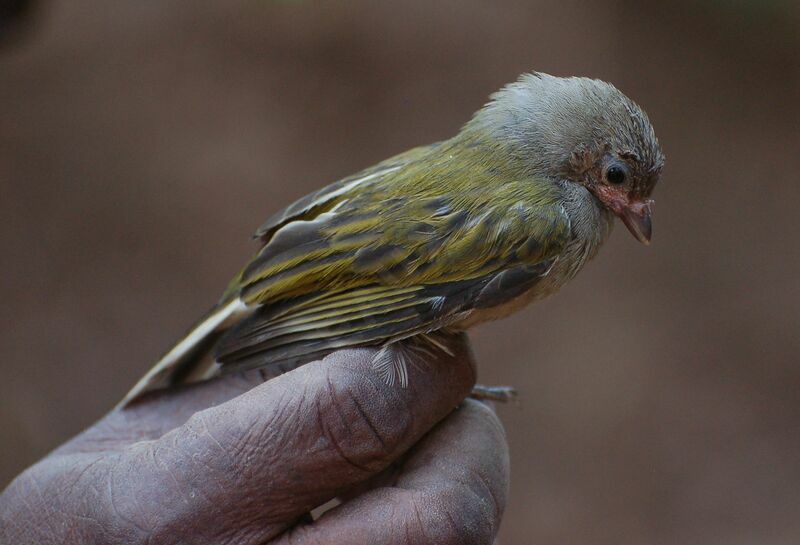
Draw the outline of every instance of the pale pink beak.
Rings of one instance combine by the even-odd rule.
[[[620,218],[634,237],[640,242],[649,246],[652,234],[652,207],[653,201],[648,199],[644,201],[635,201],[620,209],[617,213]]]
[[[646,245],[650,243],[652,232],[652,210],[653,200],[649,199],[641,200],[631,200],[629,195],[617,189],[604,185],[590,187],[601,202],[605,204],[610,210],[620,218],[634,237],[640,242]]]

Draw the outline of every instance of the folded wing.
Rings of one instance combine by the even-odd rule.
[[[439,195],[409,202],[403,199],[366,194],[311,220],[289,223],[280,229],[239,277],[239,296],[247,305],[259,305],[255,312],[228,330],[214,347],[214,356],[226,371],[312,360],[337,348],[383,343],[442,328],[468,316],[474,310],[504,304],[532,288],[547,272],[569,239],[569,220],[554,199],[535,207],[522,200],[509,206],[493,203],[490,194],[479,190],[477,195]]]

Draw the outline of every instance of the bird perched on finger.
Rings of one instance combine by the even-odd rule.
[[[227,287],[217,305],[144,376],[122,403],[136,398],[147,391],[210,378],[222,373],[257,368],[278,368],[309,362],[341,347],[381,346],[373,362],[377,374],[389,383],[405,386],[408,380],[407,360],[400,351],[407,339],[424,339],[436,347],[435,331],[462,331],[481,322],[503,317],[531,302],[550,295],[575,276],[607,238],[617,216],[637,240],[647,245],[651,237],[651,196],[665,161],[651,124],[642,109],[608,82],[580,77],[561,78],[534,72],[499,90],[452,139],[407,151],[304,197],[268,219],[255,233],[261,248]]]

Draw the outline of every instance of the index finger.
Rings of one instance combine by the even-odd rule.
[[[423,367],[410,367],[409,387],[388,386],[372,369],[373,349],[344,350],[265,383],[225,403],[196,413],[182,426],[153,441],[138,442],[128,447],[110,477],[111,498],[115,516],[148,528],[152,516],[158,523],[152,537],[188,534],[211,543],[221,535],[241,543],[260,543],[281,533],[300,516],[334,496],[382,471],[452,410],[469,392],[475,377],[468,349],[463,341],[456,344],[453,357],[440,352]]]

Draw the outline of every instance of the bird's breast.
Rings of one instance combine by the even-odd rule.
[[[581,270],[585,264],[595,256],[600,247],[607,239],[613,226],[613,215],[600,205],[598,201],[583,188],[577,188],[564,205],[565,210],[570,217],[572,228],[572,239],[547,273],[527,291],[512,300],[494,307],[475,310],[466,317],[461,319],[450,327],[459,330],[463,330],[480,323],[505,317],[518,311],[531,303],[544,298],[555,293]]]

